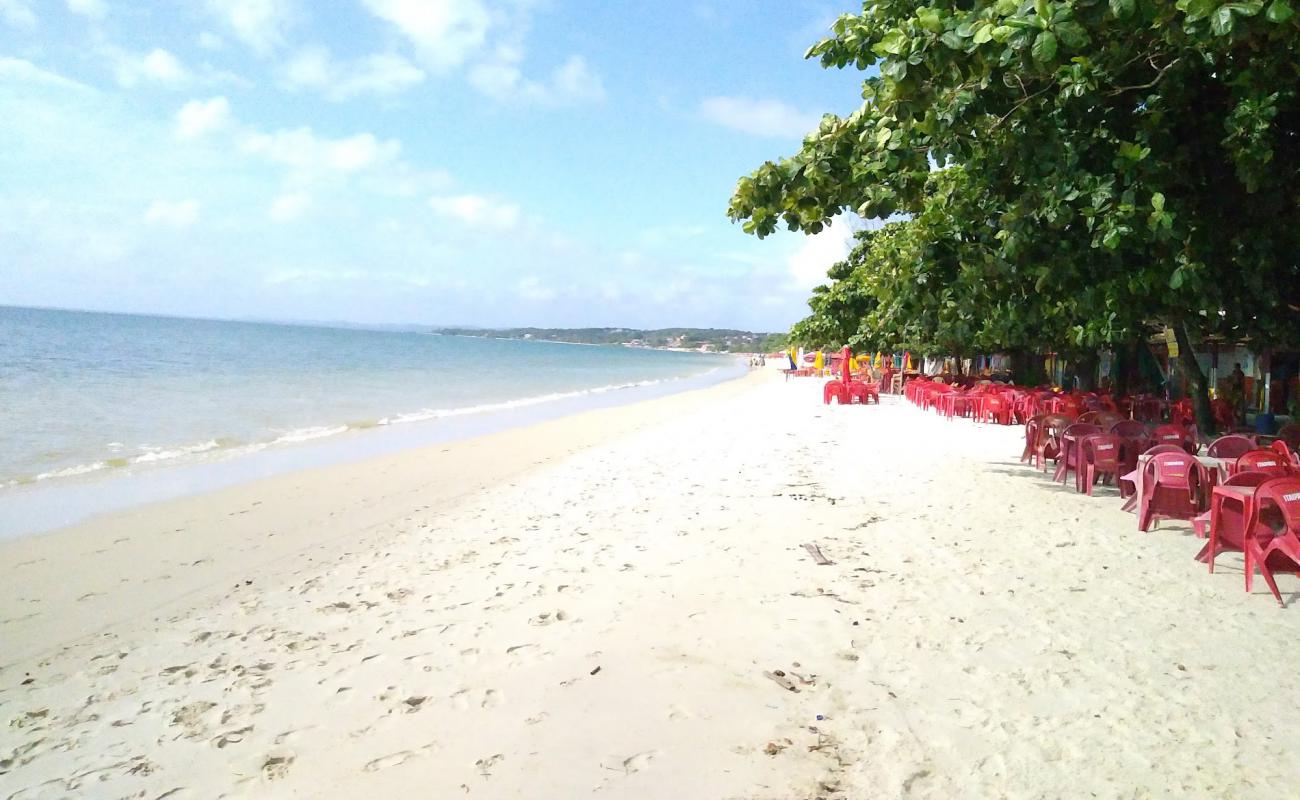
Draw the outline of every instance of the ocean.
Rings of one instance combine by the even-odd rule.
[[[507,420],[512,410],[561,404],[573,410],[575,399],[602,396],[602,404],[638,398],[645,387],[659,387],[655,394],[730,377],[740,370],[733,356],[371,330],[6,307],[0,309],[0,513],[7,494],[29,487],[148,472],[199,462],[222,461],[332,438],[364,436],[368,430],[406,428],[413,442],[427,439],[429,426],[450,426],[454,419],[485,415]]]

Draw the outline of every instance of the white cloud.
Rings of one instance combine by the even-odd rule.
[[[425,72],[402,56],[389,53],[376,54],[347,62],[332,61],[329,51],[322,47],[310,47],[299,51],[285,67],[285,80],[292,87],[307,88],[319,91],[332,100],[344,100],[360,94],[395,94],[425,80]]]
[[[33,28],[37,23],[37,18],[28,0],[0,0],[0,19],[11,26],[19,28]]]
[[[277,197],[272,203],[268,210],[268,217],[275,222],[288,222],[298,219],[307,211],[311,204],[311,197],[304,193],[289,193]]]
[[[104,0],[66,0],[66,5],[70,12],[88,17],[92,19],[102,19],[108,14],[108,7]]]
[[[460,195],[431,197],[429,201],[430,206],[438,215],[457,219],[471,226],[504,230],[515,228],[520,219],[520,209],[516,204],[495,202],[481,195],[466,194]]]
[[[164,225],[179,228],[189,227],[198,221],[200,212],[199,204],[195,200],[190,199],[182,201],[172,202],[159,200],[152,203],[144,214],[144,220],[149,223]]]
[[[161,48],[157,48],[143,55],[116,52],[111,55],[116,62],[115,72],[118,83],[123,87],[130,88],[146,82],[169,86],[178,86],[189,81],[191,77],[184,65],[170,52]]]
[[[700,106],[700,112],[705,119],[720,125],[754,135],[778,137],[800,137],[817,128],[820,118],[815,114],[802,112],[780,101],[754,99],[742,97],[713,97],[704,100]]]
[[[91,87],[57,74],[42,69],[30,62],[22,59],[4,57],[0,57],[0,80],[9,80],[19,83],[33,85],[41,85],[81,91],[94,91]]]
[[[842,218],[836,218],[819,233],[806,236],[803,241],[787,261],[789,272],[798,288],[806,290],[828,282],[827,271],[830,266],[846,257],[854,245],[853,230]]]
[[[482,0],[361,0],[373,15],[394,25],[413,43],[425,61],[435,68],[444,69],[460,65],[484,46],[488,31],[492,24],[492,16]]]
[[[235,36],[258,52],[267,52],[283,42],[284,34],[294,15],[294,6],[292,0],[207,0],[208,8]]]
[[[601,78],[591,70],[582,56],[573,55],[562,65],[554,70],[546,81],[540,82],[524,78],[519,64],[523,54],[515,48],[499,48],[494,58],[477,65],[469,72],[470,83],[485,94],[499,100],[530,102],[551,106],[571,105],[586,102],[598,102],[604,99],[605,91]]]
[[[176,116],[176,134],[182,138],[198,138],[229,123],[231,117],[229,103],[225,97],[219,96],[206,100],[192,100],[184,104]]]
[[[556,290],[550,286],[543,283],[538,277],[530,276],[520,279],[515,286],[515,291],[523,299],[533,302],[547,302],[554,299],[557,295]]]
[[[282,130],[271,133],[254,133],[244,138],[243,149],[247,152],[264,156],[270,160],[306,170],[325,169],[341,172],[353,172],[394,161],[400,152],[401,146],[397,140],[378,140],[373,134],[364,133],[340,139],[318,138],[308,126],[292,130]]]
[[[211,51],[223,50],[225,43],[223,39],[210,31],[201,31],[197,38],[197,44],[203,49]]]

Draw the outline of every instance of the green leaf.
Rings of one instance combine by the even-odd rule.
[[[901,31],[896,29],[890,31],[883,36],[877,45],[882,50],[888,54],[897,54],[901,53],[908,41],[906,35]]]
[[[1165,207],[1165,197],[1160,191],[1152,194],[1151,205],[1157,211],[1163,211]]]
[[[1184,11],[1189,22],[1193,22],[1208,17],[1215,9],[1215,0],[1179,0],[1177,5],[1179,9]]]
[[[920,25],[928,31],[936,33],[943,30],[943,23],[938,11],[932,8],[922,8],[917,11],[917,18]]]
[[[1171,289],[1177,290],[1183,285],[1185,278],[1181,265],[1174,270],[1169,279],[1169,285]]]
[[[966,46],[962,37],[955,31],[949,31],[940,36],[940,41],[949,48],[955,50],[963,50]]]
[[[1121,232],[1117,229],[1112,229],[1108,231],[1103,239],[1103,244],[1109,249],[1114,250],[1121,244],[1122,238]]]
[[[1112,12],[1116,17],[1122,19],[1132,14],[1135,8],[1135,0],[1110,0],[1109,4]]]
[[[989,42],[992,38],[993,25],[989,24],[985,24],[975,31],[973,42],[978,45]]]
[[[1062,22],[1056,26],[1055,31],[1060,41],[1068,47],[1075,50],[1084,48],[1089,43],[1089,35],[1082,25],[1076,22]]]
[[[1294,11],[1291,6],[1288,0],[1274,0],[1268,7],[1266,14],[1266,18],[1271,22],[1280,24],[1286,22],[1294,15]]]
[[[1043,31],[1038,34],[1032,46],[1031,53],[1034,59],[1038,61],[1047,62],[1053,60],[1056,56],[1058,45],[1056,37],[1051,31]]]
[[[1050,19],[1050,9],[1047,0],[1034,0],[1035,13],[1041,18],[1045,20]]]
[[[1211,23],[1211,27],[1214,33],[1221,36],[1231,33],[1234,25],[1234,18],[1232,9],[1227,6],[1222,6],[1215,11],[1210,17]]]

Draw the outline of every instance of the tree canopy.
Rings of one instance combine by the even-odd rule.
[[[861,108],[844,118],[827,115],[793,156],[765,164],[737,185],[728,214],[760,237],[783,225],[814,234],[844,209],[878,220],[901,214],[906,220],[864,238],[843,273],[873,297],[844,306],[868,312],[853,326],[859,339],[938,348],[1097,347],[1130,338],[1148,322],[1172,326],[1190,357],[1192,342],[1213,334],[1275,346],[1294,341],[1300,320],[1300,100],[1300,22],[1288,0],[1246,2],[1131,0],[867,0],[860,14],[843,15],[809,53],[827,67],[866,69]],[[850,295],[839,278],[812,300]]]

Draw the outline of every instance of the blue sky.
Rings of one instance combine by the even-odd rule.
[[[735,180],[768,159],[792,153],[823,111],[849,112],[859,104],[860,74],[825,71],[801,55],[851,5],[801,0],[632,4],[551,0],[206,0],[158,4],[109,0],[0,0],[0,303],[208,316],[505,326],[682,325],[781,330],[805,313],[808,290],[845,250],[844,231],[753,239],[724,217]]]

